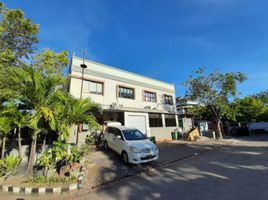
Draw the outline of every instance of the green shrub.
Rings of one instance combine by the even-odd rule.
[[[73,175],[71,176],[66,177],[54,176],[49,177],[43,176],[39,176],[31,178],[28,178],[27,183],[42,184],[47,184],[52,185],[58,183],[68,184],[69,183],[74,182],[77,178],[77,177]]]
[[[17,156],[10,155],[6,156],[3,160],[0,160],[0,175],[1,177],[4,176],[7,178],[10,175],[15,175],[17,173],[17,169],[21,161],[21,158]]]
[[[81,157],[81,154],[78,148],[76,147],[78,146],[72,146],[70,150],[70,155],[69,153],[66,159],[69,163],[72,163],[79,162]]]
[[[85,144],[93,146],[91,145],[93,145],[97,142],[96,141],[94,137],[94,134],[90,134],[89,136],[88,134],[85,140]]]
[[[52,151],[53,158],[56,164],[58,161],[65,160],[67,158],[69,153],[68,152],[68,144],[67,144],[63,141],[57,141],[53,142],[53,148],[51,149]]]
[[[51,150],[45,150],[40,156],[37,160],[37,164],[43,166],[45,169],[45,175],[47,176],[49,170],[54,168],[55,166],[55,162],[53,158],[53,156]]]
[[[89,155],[93,150],[92,146],[91,145],[83,144],[80,146],[80,150],[81,154],[85,155]]]
[[[81,157],[81,154],[77,146],[73,146],[71,147],[63,141],[57,141],[53,143],[53,147],[51,149],[47,150],[44,151],[40,156],[37,161],[37,164],[44,167],[45,169],[45,175],[47,176],[49,170],[55,168],[58,162],[61,161],[67,161],[68,164],[73,164],[71,163],[79,162]]]

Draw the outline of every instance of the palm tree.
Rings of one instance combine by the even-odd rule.
[[[69,137],[69,130],[72,124],[80,124],[85,122],[89,124],[91,128],[99,126],[98,125],[94,117],[94,114],[99,113],[101,110],[99,105],[95,103],[92,102],[89,98],[85,99],[78,99],[63,91],[57,91],[52,99],[51,99],[54,103],[53,107],[55,112],[56,122],[57,131],[59,132],[60,139],[66,141]]]
[[[19,110],[18,105],[12,102],[7,102],[2,112],[2,114],[10,119],[14,125],[14,134],[18,133],[18,150],[20,158],[22,158],[22,153],[21,136],[21,129],[27,125],[27,121],[29,117],[29,114],[24,110]]]
[[[1,159],[4,159],[5,155],[5,150],[6,138],[8,134],[9,134],[12,129],[11,123],[8,117],[0,117],[0,132],[2,139],[2,148]]]
[[[50,98],[51,99],[56,91],[63,88],[64,80],[61,76],[56,75],[50,76],[45,76],[40,72],[30,67],[23,67],[21,68],[7,68],[0,72],[0,90],[2,95],[6,95],[12,101],[20,101],[24,108],[30,111],[30,118],[28,126],[33,130],[30,132],[32,140],[30,149],[29,161],[27,171],[27,175],[32,175],[33,166],[35,161],[36,149],[36,144],[38,135],[42,133],[41,129],[46,128],[55,130],[55,121]]]
[[[51,75],[44,75],[42,72],[30,67],[23,67],[19,68],[6,68],[0,72],[0,99],[3,95],[11,101],[19,101],[26,111],[28,110],[30,116],[27,125],[31,130],[30,132],[32,140],[30,150],[29,160],[26,174],[31,177],[35,161],[37,137],[45,131],[58,131],[60,135],[65,141],[69,134],[69,129],[72,124],[87,122],[89,122],[92,126],[96,124],[92,113],[99,111],[99,106],[93,103],[88,99],[76,99],[67,93],[64,89],[65,79],[60,75],[55,74]]]

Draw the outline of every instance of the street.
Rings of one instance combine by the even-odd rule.
[[[203,153],[195,155],[195,156],[168,164],[134,176],[128,177],[106,185],[96,189],[92,189],[84,188],[77,192],[60,196],[51,195],[47,196],[35,197],[21,196],[21,198],[28,199],[76,199],[83,200],[92,199],[96,200],[101,199],[120,199],[139,200],[160,199],[207,200],[261,200],[268,199],[268,135],[259,135],[255,136],[239,138],[239,143],[232,145],[217,145],[217,147]],[[8,195],[4,195],[1,199],[17,199],[18,197]],[[207,148],[206,144],[199,148]]]

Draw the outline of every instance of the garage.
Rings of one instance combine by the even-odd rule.
[[[133,127],[138,129],[142,132],[148,135],[148,136],[150,135],[149,131],[148,122],[148,114],[146,113],[137,113],[125,112],[125,126]]]

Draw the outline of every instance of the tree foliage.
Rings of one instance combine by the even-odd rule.
[[[33,45],[38,42],[37,36],[39,28],[39,26],[33,23],[30,19],[26,18],[24,14],[21,10],[17,9],[13,10],[7,9],[1,1],[0,4],[0,69],[4,67],[15,66],[19,66],[23,63],[22,58],[28,58],[33,52],[34,54],[34,49]]]
[[[204,68],[199,68],[197,71],[193,72],[188,80],[184,84],[187,88],[186,97],[192,100],[199,102],[199,106],[205,107],[205,111],[209,114],[210,120],[214,121],[217,125],[217,130],[219,137],[222,137],[221,129],[220,128],[220,123],[223,116],[231,115],[232,112],[229,105],[230,100],[236,96],[237,90],[237,83],[241,83],[247,78],[243,73],[239,72],[222,73],[216,72],[208,74],[209,75],[205,74]],[[204,107],[202,110],[204,111]]]
[[[36,55],[33,60],[32,65],[31,63],[32,68],[36,69],[38,71],[42,72],[42,73],[44,76],[49,75],[59,75],[63,76],[63,71],[64,67],[68,64],[68,56],[67,58],[68,53],[69,52],[65,51],[59,53],[55,53],[52,51],[48,49],[46,49],[41,53]]]
[[[262,121],[268,121],[268,92],[266,91],[253,95],[244,97],[244,98],[235,100],[232,105],[232,108],[235,112],[235,121],[242,122]]]
[[[98,125],[97,124],[93,114],[99,111],[100,107],[89,99],[76,99],[70,95],[66,89],[67,78],[64,76],[63,71],[68,62],[67,51],[56,53],[46,48],[42,53],[37,53],[34,44],[38,43],[37,35],[39,27],[26,17],[20,9],[10,10],[0,3],[0,105],[1,109],[5,109],[4,116],[0,116],[0,132],[4,139],[13,128],[18,128],[18,138],[20,135],[20,129],[26,125],[29,129],[32,139],[27,174],[31,175],[36,155],[36,151],[37,139],[41,134],[45,135],[50,132],[59,135],[61,141],[66,142],[68,138],[70,125],[87,122],[93,127]],[[5,148],[2,144],[2,156],[4,153]],[[43,144],[46,144],[44,139]]]

